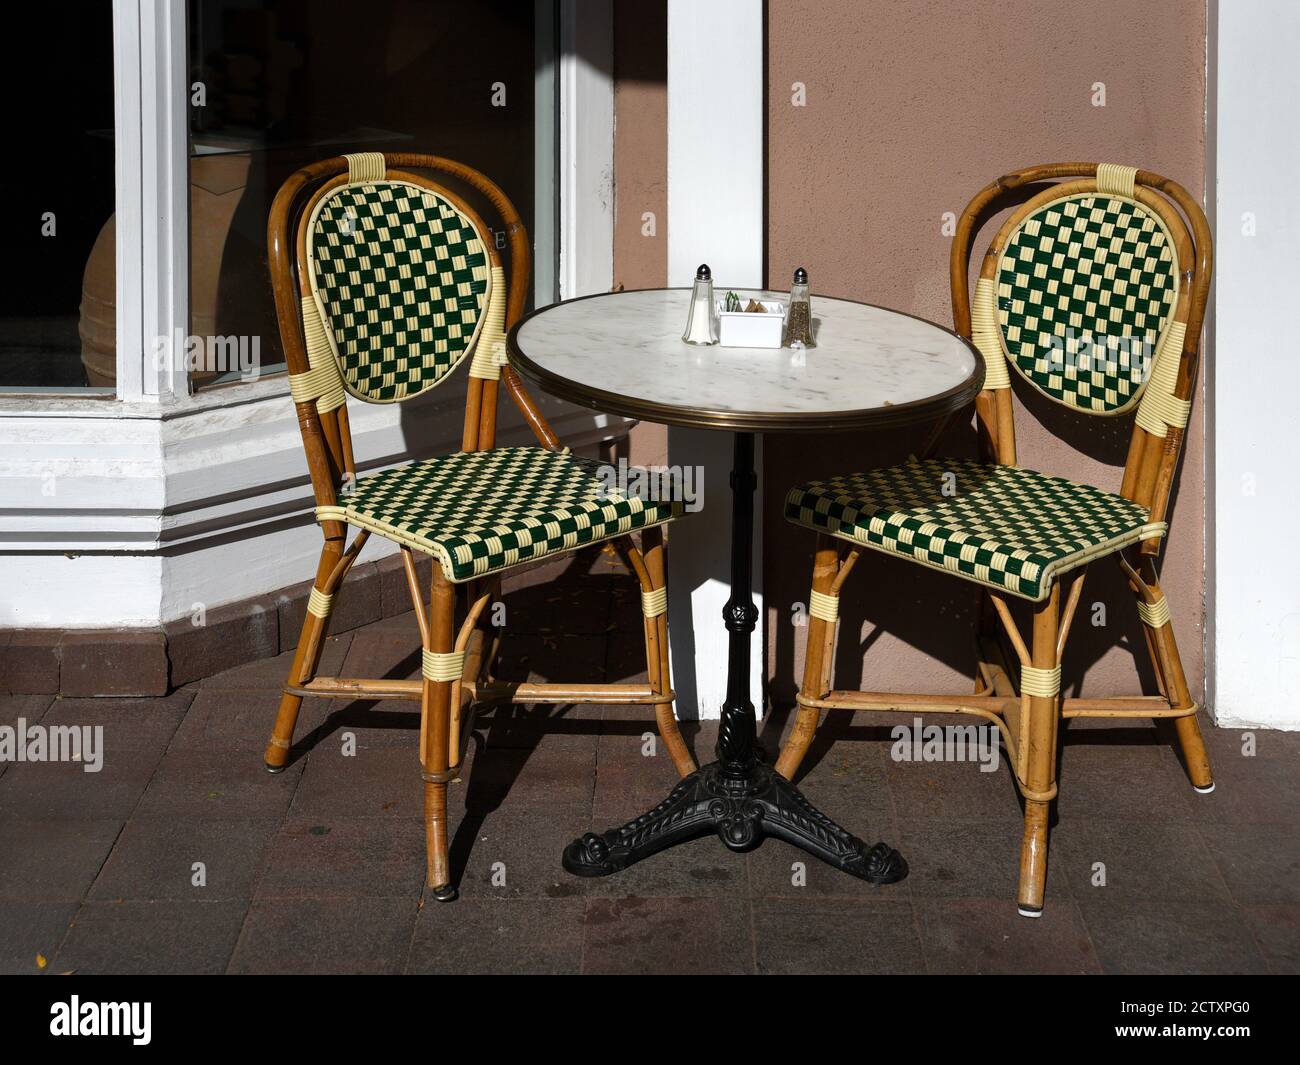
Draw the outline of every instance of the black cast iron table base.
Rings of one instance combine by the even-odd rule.
[[[748,689],[750,638],[758,619],[751,592],[754,473],[752,433],[736,433],[732,483],[731,595],[722,613],[729,636],[727,696],[723,706],[716,752],[718,759],[681,780],[660,804],[624,825],[599,834],[589,833],[564,848],[563,867],[572,874],[589,877],[613,874],[661,850],[714,832],[733,851],[751,850],[768,837],[780,838],[850,875],[877,884],[894,883],[907,875],[907,865],[899,853],[882,842],[869,846],[813,807],[795,786],[758,758],[755,741],[756,720]]]
[[[800,848],[845,873],[880,885],[904,878],[908,868],[899,853],[881,842],[870,847],[812,806],[789,781],[769,767],[756,763],[748,777],[738,782],[730,781],[717,761],[681,780],[662,803],[626,824],[598,835],[590,832],[564,849],[563,868],[578,876],[592,877],[613,874],[663,849],[715,832],[727,847],[737,852],[756,848],[766,836],[778,838]]]

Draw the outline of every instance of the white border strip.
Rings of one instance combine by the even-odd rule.
[[[1295,357],[1293,306],[1300,286],[1300,262],[1295,251],[1295,207],[1284,177],[1300,170],[1300,141],[1278,132],[1278,103],[1300,97],[1300,8],[1287,0],[1257,0],[1248,4],[1224,3],[1211,6],[1210,17],[1217,15],[1213,133],[1215,182],[1216,284],[1212,358],[1224,360],[1221,374],[1211,369],[1214,394],[1211,537],[1213,690],[1216,721],[1221,725],[1300,729],[1300,569],[1283,558],[1300,520],[1300,498],[1295,489],[1295,460],[1298,444],[1292,397],[1300,390],[1300,364]],[[1262,561],[1263,551],[1283,552],[1277,560]]]
[[[141,344],[138,348],[119,345],[119,375],[124,361],[140,358],[141,397],[160,400],[188,394],[187,375],[178,353],[167,347],[168,359],[158,359],[158,339],[189,335],[189,228],[188,117],[189,101],[185,7],[167,0],[139,0],[139,110],[140,148],[139,191],[141,234]]]
[[[614,146],[613,29],[612,4],[607,0],[563,0],[560,11],[560,257],[559,274],[561,300],[610,290],[613,282],[613,156]]]
[[[689,285],[699,264],[707,261],[722,288],[763,288],[763,137],[765,106],[763,87],[763,5],[761,0],[670,0],[668,11],[668,285]],[[680,717],[718,718],[725,696],[728,635],[721,622],[721,611],[729,595],[731,502],[728,483],[733,443],[730,433],[669,428],[669,463],[704,466],[704,514],[674,524],[669,535],[669,623],[674,684]],[[755,448],[759,482],[755,496],[754,597],[761,618],[751,643],[750,690],[758,714],[763,714],[762,687],[766,623],[762,592],[762,437]]]

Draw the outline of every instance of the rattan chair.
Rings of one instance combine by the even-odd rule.
[[[284,769],[303,697],[421,700],[420,766],[424,783],[428,889],[442,902],[457,896],[448,858],[447,787],[456,774],[473,707],[494,703],[611,703],[652,705],[668,751],[682,776],[696,769],[675,722],[668,666],[663,524],[680,514],[680,506],[612,492],[599,464],[564,449],[505,361],[505,332],[520,316],[526,303],[530,258],[527,232],[509,199],[487,177],[460,163],[428,155],[363,153],[325,160],[295,172],[277,192],[268,223],[270,268],[293,402],[296,406],[324,544],[306,616],[264,762],[272,773]],[[496,645],[488,609],[508,568],[608,540],[640,583],[648,674],[647,684],[503,683],[491,677]],[[422,645],[422,680],[358,679],[316,675],[329,618],[347,572],[372,533],[399,544]],[[394,403],[415,397],[444,382],[467,359],[469,379],[461,451],[358,476],[349,433],[348,402]],[[476,212],[455,193],[414,170],[450,176],[483,194],[510,243],[509,287],[495,241]],[[498,385],[502,382],[542,446],[494,449]],[[432,589],[426,610],[413,553],[432,555]],[[359,530],[345,548],[348,526]]]
[[[805,666],[795,723],[777,766],[789,778],[801,765],[823,710],[891,710],[967,714],[996,724],[1025,804],[1018,901],[1021,914],[1037,917],[1043,905],[1050,806],[1057,793],[1058,722],[1063,717],[1172,718],[1188,775],[1198,792],[1213,790],[1210,768],[1155,565],[1166,528],[1166,512],[1190,409],[1212,261],[1211,236],[1200,206],[1180,185],[1154,173],[1114,164],[1068,163],[1017,170],[983,189],[960,218],[951,254],[950,275],[955,329],[975,343],[987,365],[984,385],[975,405],[985,462],[920,457],[897,466],[800,485],[786,495],[786,520],[818,532]],[[841,588],[865,548],[970,580],[982,587],[977,678],[973,696],[830,691],[832,656]],[[1061,699],[1061,658],[1089,562],[1114,555],[1134,593],[1159,689],[1157,696]],[[1094,416],[1136,415],[1122,481],[1117,494],[1018,466],[1008,365],[1035,391],[1075,411]],[[968,265],[976,222],[1004,193],[1050,182],[1012,212],[986,253],[972,302],[968,298]],[[1012,617],[1009,596],[1033,603],[1032,634],[1023,638]]]

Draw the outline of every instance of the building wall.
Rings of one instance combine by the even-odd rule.
[[[667,5],[636,0],[614,0],[615,172],[614,273],[615,288],[633,289],[659,287],[670,283],[667,278]],[[629,442],[630,460],[645,464],[666,463],[667,440],[666,427],[643,422],[633,428]]]
[[[782,0],[768,5],[768,284],[785,288],[795,265],[808,268],[814,292],[863,300],[951,323],[947,275],[950,238],[940,230],[945,212],[959,214],[973,193],[1004,172],[1040,162],[1084,160],[1135,164],[1167,175],[1199,194],[1204,187],[1206,14],[1201,0],[1157,0],[1139,5],[1121,0],[984,0],[978,5],[892,0]],[[972,585],[873,555],[861,562],[844,595],[836,685],[967,691],[975,662],[970,634],[975,598]],[[797,481],[901,460],[925,435],[913,432],[795,439],[767,451],[765,534],[769,661],[774,702],[790,704],[802,669],[803,631],[791,625],[791,604],[808,598],[813,537],[782,522],[777,503]],[[1138,673],[1154,688],[1131,598],[1112,564],[1093,565],[1063,672],[1067,691],[1131,690]],[[1172,511],[1171,537],[1163,561],[1164,583],[1193,692],[1203,690],[1203,396],[1195,409]],[[1041,401],[1016,402],[1021,462],[1054,473],[1117,490],[1130,427],[1072,414]],[[973,434],[959,426],[944,441],[949,451],[970,451]],[[1003,216],[987,223],[975,241],[974,270]],[[792,104],[795,81],[805,86],[806,106]],[[1092,626],[1096,602],[1104,605],[1106,627]],[[1092,105],[1097,82],[1105,85],[1105,107]]]

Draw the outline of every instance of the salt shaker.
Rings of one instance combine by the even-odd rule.
[[[705,345],[716,344],[718,339],[713,311],[713,291],[710,267],[706,264],[701,264],[698,268],[693,287],[685,332],[681,339],[687,343]]]
[[[787,313],[784,346],[791,347],[815,347],[811,330],[811,311],[807,272],[803,267],[798,267],[794,272]]]

